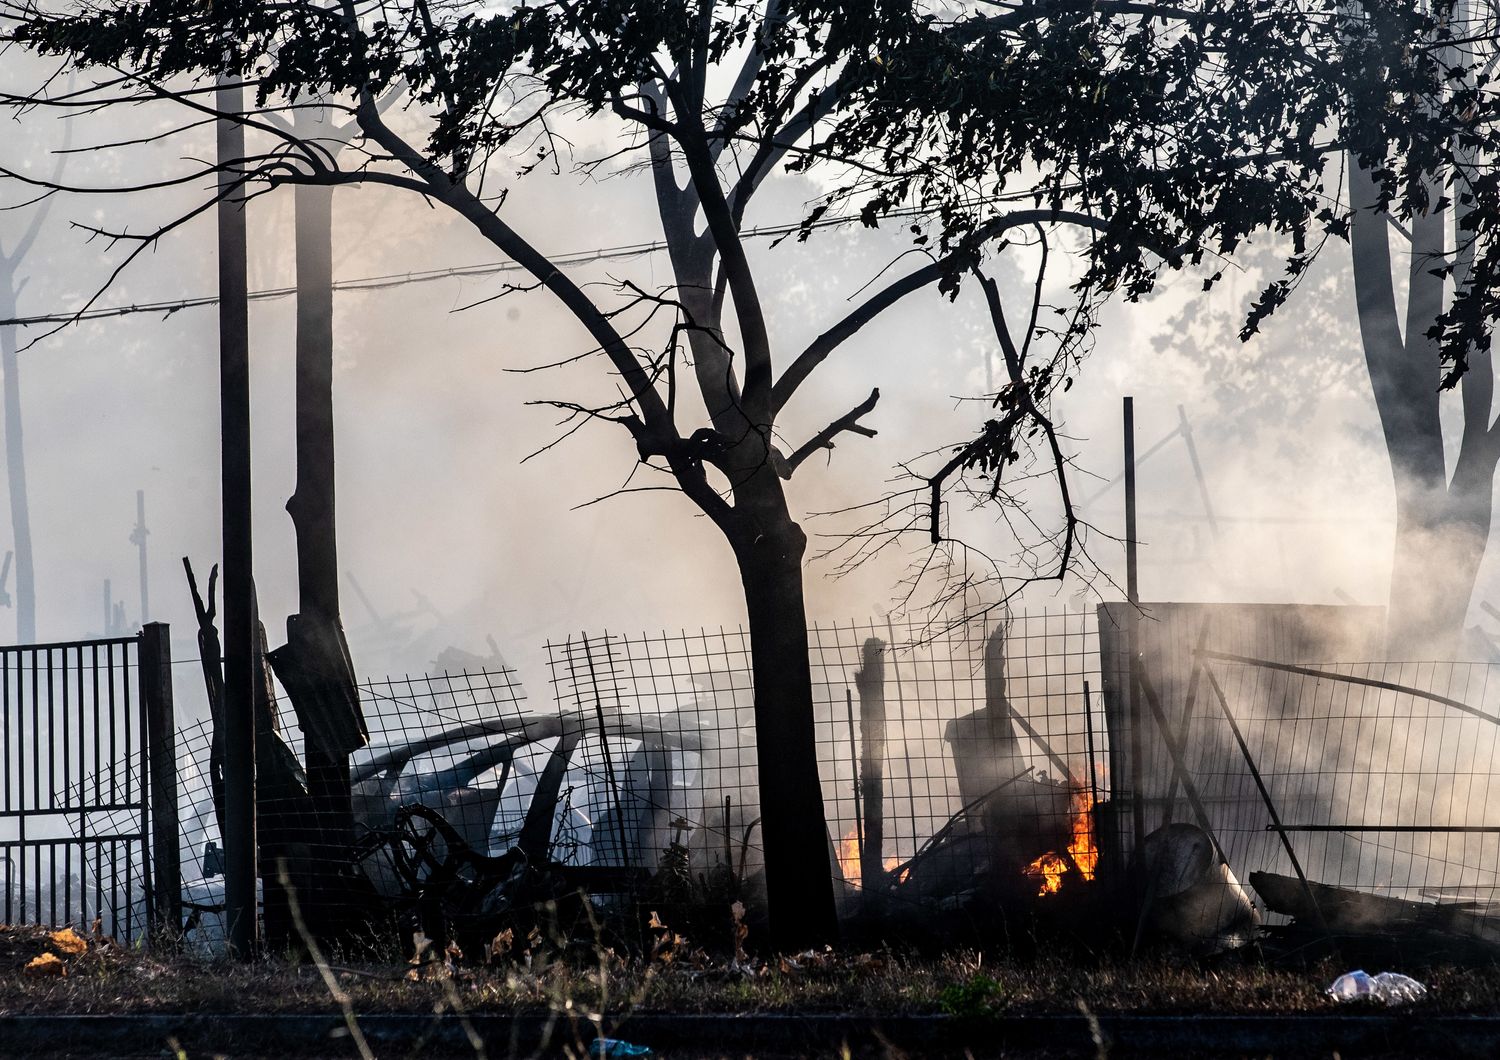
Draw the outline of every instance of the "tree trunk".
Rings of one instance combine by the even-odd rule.
[[[1443,284],[1430,271],[1443,256],[1446,238],[1445,213],[1436,210],[1413,220],[1408,279],[1408,300],[1404,337],[1395,299],[1389,221],[1376,208],[1379,192],[1367,169],[1350,164],[1352,263],[1362,344],[1392,472],[1396,498],[1396,532],[1386,630],[1386,655],[1397,660],[1454,658],[1490,531],[1496,462],[1500,447],[1489,428],[1489,390],[1477,401],[1465,379],[1463,434],[1451,477],[1447,472],[1439,406],[1440,361],[1435,343],[1425,334],[1443,308]],[[1487,374],[1492,370],[1486,358],[1473,367]],[[1493,386],[1487,378],[1475,382],[1482,387]]]
[[[309,824],[310,869],[304,902],[310,929],[323,939],[339,937],[348,925],[347,897],[340,882],[354,838],[348,744],[364,734],[357,689],[341,626],[338,583],[333,368],[332,188],[300,185],[295,190],[295,254],[297,287],[295,388],[297,481],[286,508],[294,523],[298,566],[299,614],[288,620],[288,643],[275,660],[311,679],[301,681],[288,674],[283,678],[304,731],[307,782],[313,820]],[[356,733],[343,740],[336,735],[340,729]]]
[[[772,941],[777,950],[793,951],[834,941],[837,933],[829,844],[817,759],[809,648],[801,566],[807,537],[786,511],[783,500],[778,511],[761,511],[754,531],[732,540],[745,591],[750,631],[763,840]]]
[[[16,614],[16,641],[23,644],[36,643],[34,574],[23,436],[16,328],[0,326],[0,367],[4,376],[4,432],[14,552],[14,594]],[[0,277],[0,317],[16,316],[15,292],[9,277]]]
[[[332,385],[333,341],[332,310],[332,188],[300,185],[295,190],[295,245],[297,292],[296,317],[296,446],[297,476],[295,492],[286,504],[296,530],[300,612],[337,620],[339,613],[338,571],[335,514],[335,460]]]
[[[1440,494],[1409,482],[1403,490],[1398,472],[1397,530],[1387,622],[1387,654],[1390,658],[1412,660],[1457,658],[1462,645],[1461,634],[1491,529],[1495,463],[1492,442],[1461,449],[1453,479]]]

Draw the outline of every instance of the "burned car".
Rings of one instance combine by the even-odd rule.
[[[362,888],[379,916],[393,911],[433,938],[446,931],[472,935],[511,911],[584,894],[595,907],[624,907],[667,872],[691,879],[711,874],[732,830],[741,873],[747,863],[738,806],[731,821],[723,805],[706,805],[702,777],[705,761],[714,762],[714,742],[679,720],[592,708],[553,715],[517,714],[509,718],[469,722],[356,752],[351,763],[351,792],[355,828],[353,856]],[[204,878],[185,884],[193,941],[210,949],[222,942],[222,880],[216,843],[208,835],[211,807],[184,816],[198,821]]]
[[[421,871],[414,877],[411,847],[422,846],[420,861],[429,871],[458,848],[489,859],[510,856],[516,863],[565,869],[568,878],[600,894],[617,891],[651,869],[671,840],[673,820],[696,814],[695,798],[703,744],[697,733],[666,729],[651,719],[609,714],[579,712],[554,716],[525,715],[511,720],[474,722],[424,736],[410,742],[359,753],[350,770],[359,864],[382,897],[396,898],[426,877]]]

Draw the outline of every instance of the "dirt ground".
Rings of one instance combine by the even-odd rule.
[[[324,1015],[418,1014],[551,1016],[562,1026],[586,1029],[555,1042],[545,1055],[566,1055],[601,1017],[610,1025],[623,1018],[657,1014],[789,1015],[844,1014],[875,1019],[933,1015],[1000,1020],[1020,1016],[1160,1015],[1188,1017],[1338,1015],[1351,1011],[1328,998],[1324,988],[1341,969],[1327,963],[1307,967],[1278,967],[1250,960],[1213,965],[1158,956],[1135,963],[1072,956],[1013,962],[975,951],[931,959],[897,953],[807,953],[791,959],[728,959],[681,948],[630,960],[606,950],[560,957],[541,948],[473,958],[453,951],[418,965],[398,960],[346,963],[336,954],[322,965],[269,958],[240,963],[128,948],[93,934],[0,925],[0,1017],[73,1015],[282,1014]],[[1500,1014],[1500,968],[1433,967],[1417,970],[1430,991],[1427,1000],[1401,1011],[1409,1018]],[[753,1056],[760,1060],[809,1054],[805,1049],[736,1050],[690,1048],[656,1054],[694,1060],[715,1056]],[[1017,1051],[981,1038],[965,1051],[971,1056],[1098,1056],[1093,1050]],[[964,1051],[864,1048],[848,1055],[911,1056],[964,1055]],[[287,1060],[284,1050],[266,1060]]]
[[[810,953],[789,959],[727,959],[692,950],[658,954],[655,959],[627,959],[608,950],[562,958],[541,949],[493,955],[429,954],[430,962],[419,966],[400,961],[347,963],[334,954],[325,966],[268,958],[240,963],[122,947],[109,938],[37,928],[0,926],[0,1014],[157,1012],[306,1013],[337,1011],[336,993],[357,1012],[505,1011],[537,1014],[575,1012],[960,1014],[1077,1014],[1082,1006],[1097,1013],[1294,1013],[1339,1011],[1323,990],[1341,969],[1330,965],[1278,968],[1251,961],[1209,967],[1188,959],[1151,958],[1133,964],[1105,959],[1042,959],[1012,962],[976,951],[926,958],[896,953]],[[1434,968],[1421,972],[1431,991],[1425,1010],[1447,1013],[1500,1012],[1500,968]]]

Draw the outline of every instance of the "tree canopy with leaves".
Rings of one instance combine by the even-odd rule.
[[[148,99],[246,125],[256,149],[171,179],[187,185],[227,168],[229,195],[246,196],[287,184],[377,183],[407,189],[454,211],[555,296],[586,330],[618,391],[613,401],[558,400],[568,415],[623,427],[643,463],[665,474],[725,535],[742,574],[752,642],[768,894],[776,942],[800,946],[834,931],[828,845],[815,752],[802,571],[806,542],[785,486],[807,459],[847,433],[868,434],[883,382],[808,439],[781,448],[777,419],[812,373],[890,307],[923,288],[982,299],[1006,366],[993,417],[918,487],[932,514],[911,527],[942,548],[941,493],[968,478],[990,497],[1035,440],[1056,474],[1064,522],[1034,576],[1062,577],[1080,543],[1050,399],[1075,380],[1101,304],[1115,293],[1134,300],[1151,289],[1163,269],[1216,262],[1267,227],[1292,236],[1289,278],[1270,285],[1251,313],[1249,328],[1278,306],[1312,255],[1349,226],[1336,169],[1341,150],[1356,148],[1379,176],[1386,208],[1401,215],[1428,208],[1424,179],[1480,96],[1437,92],[1451,76],[1429,42],[1456,29],[1453,20],[1415,0],[1382,0],[1354,10],[1322,0],[1030,0],[968,4],[920,0],[668,0],[561,0],[493,5],[468,0],[100,1],[57,7],[2,0],[10,41],[105,72],[95,90],[45,102],[86,107]],[[569,121],[609,120],[620,153],[648,165],[674,280],[664,291],[622,283],[606,293],[582,289],[549,257],[546,236],[506,209],[507,185],[561,152]],[[804,347],[787,351],[744,243],[745,222],[758,189],[782,168],[815,175],[825,190],[809,207],[799,239],[831,224],[910,224],[913,256]],[[1470,167],[1461,193],[1475,198],[1477,254],[1466,297],[1440,323],[1444,355],[1457,371],[1495,316],[1494,181]],[[338,158],[265,116],[315,100],[350,114],[362,139]],[[1028,303],[1007,308],[985,265],[1022,244],[1041,271]],[[1074,298],[1056,323],[1040,317],[1046,267],[1067,260]],[[224,78],[254,86],[256,109],[217,115],[207,91]],[[375,101],[404,85],[409,113],[390,121]],[[171,228],[127,237],[146,248]]]

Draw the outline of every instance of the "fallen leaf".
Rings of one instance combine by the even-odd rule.
[[[38,977],[66,976],[66,967],[64,963],[57,955],[50,953],[44,953],[31,960],[24,968],[25,974]]]
[[[499,932],[488,946],[486,956],[486,964],[496,959],[503,958],[511,949],[514,943],[514,933],[512,928],[507,928]]]
[[[79,935],[70,926],[50,933],[49,938],[51,946],[64,956],[79,956],[87,952],[88,945],[85,939]]]

